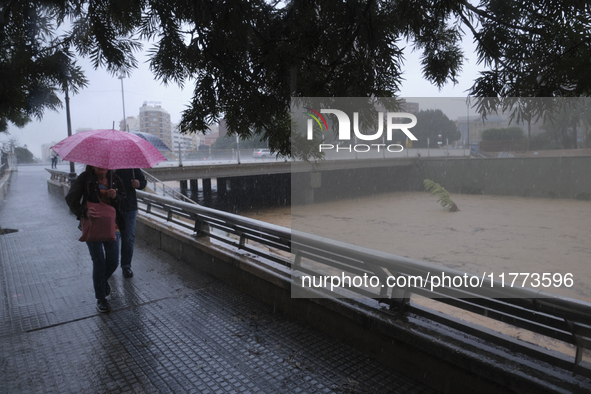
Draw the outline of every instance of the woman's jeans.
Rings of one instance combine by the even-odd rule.
[[[128,212],[123,212],[122,215],[124,219],[125,223],[124,230],[121,231],[121,268],[130,268],[133,255],[134,248],[135,230],[136,225],[137,211],[130,211]]]
[[[117,231],[115,241],[101,242],[86,242],[93,262],[93,281],[96,299],[102,299],[106,297],[107,281],[117,269],[119,256],[119,249],[120,235]]]

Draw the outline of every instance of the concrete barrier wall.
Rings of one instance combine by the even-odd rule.
[[[47,180],[48,192],[51,194],[57,195],[62,197],[66,196],[69,190],[69,186],[61,183],[57,181],[54,181],[50,179]]]
[[[423,179],[430,179],[440,184],[450,192],[474,194],[503,195],[591,200],[591,156],[577,157],[512,158],[473,159],[453,160],[439,159],[421,160],[417,167],[417,190],[424,190],[421,183]]]
[[[9,187],[11,178],[12,176],[12,171],[6,171],[4,175],[0,179],[0,204],[2,204],[2,202],[5,198],[8,192]]]
[[[440,184],[449,191],[455,193],[500,195],[591,200],[591,156],[570,157],[494,158],[487,159],[425,158],[418,159],[413,165],[387,168],[366,168],[320,171],[316,173],[317,177],[316,185],[311,187],[310,173],[292,174],[292,203],[297,204],[358,197],[386,192],[405,191],[424,191],[423,180],[430,179]],[[303,194],[312,191],[313,199]]]

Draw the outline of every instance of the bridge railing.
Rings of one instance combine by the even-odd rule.
[[[137,190],[138,201],[144,204],[140,208],[148,214],[166,220],[186,229],[192,230],[196,236],[207,236],[259,255],[289,267],[290,260],[273,251],[290,252],[290,240],[291,234],[289,229],[248,218],[205,207],[201,205],[188,203]],[[248,241],[267,246],[267,250],[250,246]]]
[[[463,277],[471,274],[425,262],[410,259],[301,232],[228,213],[143,192],[137,192],[145,212],[193,231],[196,237],[208,236],[281,264],[291,269],[292,289],[310,297],[330,297],[369,298],[378,302],[375,307],[385,304],[402,314],[413,313],[510,349],[559,367],[591,377],[591,368],[583,355],[591,348],[591,303],[523,287],[508,287],[497,281],[490,282],[487,291],[474,287],[434,286],[435,274],[453,277]],[[458,310],[482,316],[565,343],[575,349],[574,357],[558,352],[550,352],[540,346],[521,341],[506,333],[489,329],[431,308],[420,302],[421,295]],[[422,281],[422,285],[396,289],[377,286],[372,287],[350,286],[346,288],[330,289],[330,282],[320,288],[304,289],[296,283],[305,275],[326,275],[327,268],[361,277],[365,274],[382,278],[397,276]]]
[[[58,184],[69,185],[69,172],[61,171],[60,170],[48,169],[44,169],[49,172],[51,176],[50,175],[50,180]]]
[[[7,171],[9,167],[8,168],[8,163],[2,163],[0,166],[0,180],[4,175],[6,171]]]
[[[173,188],[168,186],[158,179],[144,170],[143,172],[148,184],[153,186],[153,191],[157,194],[161,193],[165,196],[167,195],[175,199],[183,201],[189,203],[196,204],[196,202],[179,192]]]

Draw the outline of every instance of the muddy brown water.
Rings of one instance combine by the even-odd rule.
[[[460,212],[445,212],[435,197],[423,192],[397,192],[356,199],[299,206],[260,209],[242,214],[249,217],[329,238],[419,260],[426,261],[478,275],[493,273],[496,277],[504,272],[506,280],[513,279],[510,273],[572,274],[573,286],[545,287],[539,285],[538,289],[570,297],[591,301],[591,202],[576,200],[453,194],[452,199],[459,206]],[[526,276],[520,275],[515,282],[522,281]]]

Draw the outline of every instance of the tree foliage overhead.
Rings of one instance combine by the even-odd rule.
[[[65,75],[71,76],[72,88],[84,87],[85,81],[73,60],[73,56],[66,46],[60,46],[55,40],[55,29],[57,24],[58,8],[41,6],[34,2],[4,1],[0,4],[0,132],[5,131],[9,122],[19,126],[26,124],[31,117],[41,118],[45,108],[56,109],[62,104],[56,94],[56,90],[63,85]]]
[[[574,0],[557,1],[547,0],[535,0],[524,2],[501,0],[483,0],[476,8],[467,4],[467,10],[472,11],[474,26],[470,26],[477,43],[478,61],[488,68],[474,83],[469,94],[484,99],[478,100],[478,109],[483,115],[511,108],[513,117],[527,122],[544,117],[557,110],[556,101],[536,100],[532,103],[520,98],[529,97],[575,97],[591,95],[591,80],[584,75],[591,66],[591,5],[588,1]]]
[[[70,76],[70,86],[83,87],[71,53],[90,58],[95,67],[105,67],[112,73],[128,73],[137,65],[133,54],[140,46],[140,39],[154,41],[149,49],[150,65],[155,77],[166,83],[194,86],[194,96],[181,121],[182,130],[189,132],[203,131],[224,116],[230,131],[248,140],[253,135],[268,141],[271,149],[289,153],[289,107],[291,97],[392,97],[397,95],[403,76],[403,49],[406,44],[422,53],[422,71],[425,78],[437,86],[457,82],[465,58],[460,45],[463,34],[470,34],[476,42],[478,59],[487,69],[475,82],[469,94],[480,97],[571,96],[590,95],[591,81],[586,74],[591,62],[591,14],[588,2],[577,0],[532,0],[525,3],[506,0],[482,0],[477,6],[466,0],[439,1],[435,0],[292,0],[284,1],[260,0],[47,0],[42,2],[13,0],[0,2],[0,78],[8,77],[12,84],[10,97],[0,90],[0,126],[8,120],[20,126],[30,115],[40,116],[45,108],[54,109],[60,105],[54,91],[64,88],[64,75]],[[57,53],[66,55],[68,72],[60,74],[44,61]],[[483,100],[478,107],[485,114],[490,101]]]
[[[472,95],[482,97],[555,97],[587,95],[591,92],[591,79],[583,77],[585,72],[591,65],[591,6],[588,1],[572,0],[559,1],[537,0],[522,2],[503,0],[483,0],[478,7],[467,5],[467,10],[473,11],[473,17],[481,29],[473,31],[477,42],[478,60],[491,69],[478,78],[471,91]]]
[[[0,132],[7,130],[8,121],[22,128],[32,117],[41,119],[46,109],[55,110],[63,106],[58,94],[67,90],[76,93],[88,84],[82,70],[76,63],[75,53],[90,58],[95,67],[105,67],[112,73],[119,72],[128,73],[138,64],[130,52],[141,47],[139,43],[130,37],[136,29],[135,24],[139,22],[145,2],[117,2],[70,0],[18,1],[0,1]],[[71,23],[70,30],[65,30],[65,22]]]

